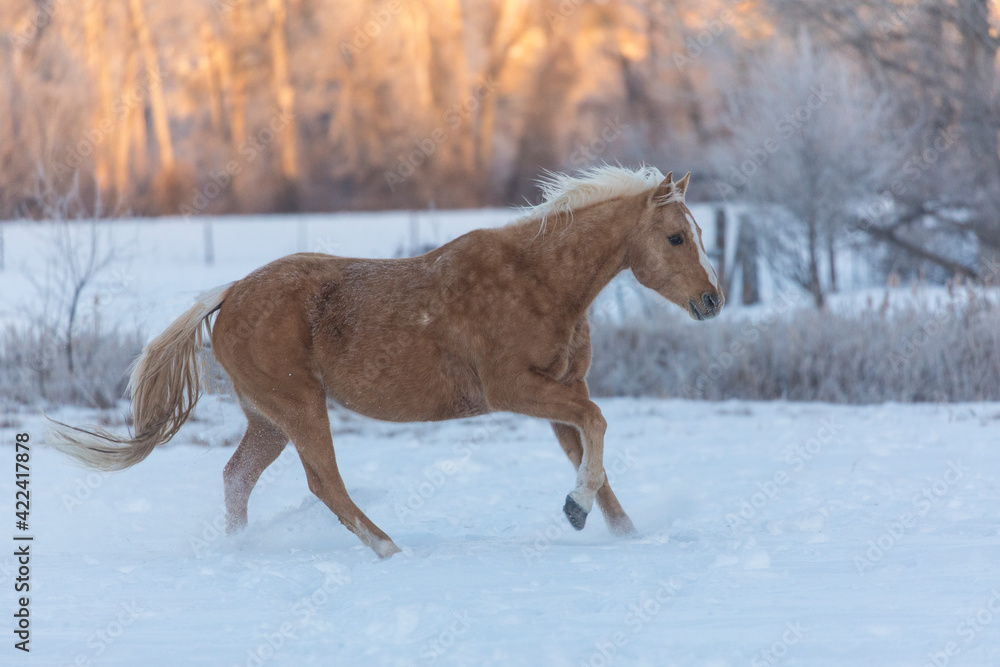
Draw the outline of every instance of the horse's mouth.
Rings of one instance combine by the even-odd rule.
[[[699,321],[704,321],[716,317],[719,313],[721,309],[721,306],[717,305],[711,308],[706,307],[704,310],[700,309],[693,299],[689,301],[689,312],[693,318]]]

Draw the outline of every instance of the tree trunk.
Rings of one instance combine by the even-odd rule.
[[[726,211],[724,207],[720,207],[716,210],[715,223],[716,247],[718,254],[718,259],[716,263],[717,273],[718,280],[723,289],[723,294],[728,294],[730,286],[729,281],[729,272],[726,263],[726,244],[727,240],[726,236],[727,228]]]
[[[295,116],[295,92],[290,80],[287,45],[285,35],[287,16],[284,0],[267,0],[272,18],[270,33],[270,42],[272,61],[272,78],[275,97],[277,101],[283,129],[276,133],[280,151],[281,179],[278,209],[285,211],[297,210],[299,206],[298,186],[297,127]]]
[[[232,64],[232,86],[231,121],[233,150],[234,154],[239,151],[239,147],[246,141],[247,133],[246,129],[247,83],[248,78],[245,65],[238,58]]]
[[[133,104],[129,104],[124,107],[120,121],[120,129],[117,133],[115,147],[115,184],[116,196],[119,203],[127,202],[129,194],[130,175],[130,160],[135,110]],[[121,89],[130,90],[135,84],[137,76],[137,59],[132,47],[132,41],[128,40],[126,63],[124,68],[125,72]]]
[[[815,305],[818,309],[823,309],[825,305],[825,299],[820,279],[818,262],[819,248],[819,242],[817,226],[814,219],[808,220],[808,251],[809,255],[808,278],[808,287],[813,297]]]
[[[464,18],[461,0],[424,0],[429,18],[427,24],[431,46],[430,69],[429,78],[436,108],[435,113],[438,119],[444,118],[447,110],[463,103],[475,92],[471,84],[464,38]],[[455,138],[457,142],[458,162],[460,169],[455,170],[466,178],[472,177],[475,157],[474,134],[469,129],[474,124],[475,110],[459,107],[458,118],[450,116],[446,118],[450,131],[456,131]],[[450,165],[441,165],[450,172]],[[458,122],[457,128],[450,126]]]
[[[74,290],[71,299],[70,306],[65,337],[65,350],[69,373],[72,377],[75,373],[74,348],[74,337],[75,323],[81,292],[84,284],[79,283],[74,286]]]
[[[158,146],[161,171],[171,175],[175,169],[175,161],[172,143],[169,117],[165,100],[157,52],[151,36],[142,0],[129,0],[129,6],[134,29],[145,63],[148,89],[154,132]]]
[[[834,293],[838,291],[836,261],[836,253],[835,242],[831,231],[827,237],[827,256],[829,264],[828,270],[829,284],[828,288],[830,293]]]
[[[750,305],[756,303],[760,300],[759,291],[758,256],[756,233],[748,217],[744,215],[741,219],[739,227],[740,232],[737,250],[738,261],[741,267],[742,281],[742,305]]]
[[[131,129],[132,139],[132,147],[128,151],[129,159],[132,163],[131,173],[145,175],[152,172],[149,159],[148,142],[149,127],[146,121],[145,102],[144,100],[138,108],[130,110],[129,114],[132,121]],[[131,81],[136,82],[140,70],[138,53],[131,56],[132,61],[130,65],[132,74]]]
[[[499,10],[501,14],[496,23],[495,31],[490,40],[489,53],[483,77],[488,84],[499,83],[507,65],[511,49],[523,36],[529,26],[529,9],[520,3],[506,2],[500,4]],[[484,178],[483,196],[491,199],[495,193],[492,184],[491,173],[492,167],[496,109],[499,97],[499,91],[494,91],[482,100],[476,136],[475,159],[477,170]]]
[[[202,54],[199,60],[201,71],[208,89],[208,101],[213,131],[224,130],[225,120],[223,109],[222,90],[220,73],[219,54],[222,50],[214,34],[210,23],[206,22],[201,25],[200,33],[202,48]]]
[[[104,132],[102,125],[112,119],[112,89],[107,54],[104,48],[106,40],[106,16],[104,3],[96,0],[87,0],[84,9],[84,23],[88,65],[92,76],[97,79],[98,101],[94,115],[93,127],[100,128],[98,132]],[[94,163],[97,192],[103,193],[107,192],[111,179],[111,143],[102,135],[104,141],[94,147]],[[119,127],[114,127],[111,131],[117,133]]]

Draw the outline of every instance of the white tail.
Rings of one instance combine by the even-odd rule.
[[[148,456],[154,448],[169,441],[191,415],[199,396],[199,378],[197,354],[203,343],[203,332],[210,333],[209,316],[220,308],[231,283],[206,291],[197,297],[198,303],[178,318],[159,335],[147,344],[131,369],[128,390],[131,397],[135,435],[131,437],[119,437],[99,427],[79,428],[53,421],[47,435],[48,444],[88,467],[106,471],[122,470],[137,464]]]

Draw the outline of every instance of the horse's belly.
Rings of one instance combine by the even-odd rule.
[[[323,373],[328,394],[334,401],[355,412],[376,419],[401,422],[420,421],[434,421],[480,415],[490,411],[480,383],[472,370],[452,359],[410,359],[409,355],[401,354],[394,358],[388,353],[364,359],[340,359],[330,373]]]

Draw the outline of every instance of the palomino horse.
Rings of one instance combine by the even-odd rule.
[[[176,434],[195,406],[199,390],[197,353],[202,341],[202,323],[211,337],[213,353],[230,377],[249,426],[223,473],[228,530],[245,527],[249,495],[259,477],[291,439],[304,465],[309,488],[377,555],[385,559],[400,550],[350,499],[337,467],[327,409],[327,397],[364,416],[398,422],[443,420],[506,411],[549,420],[562,448],[577,469],[576,487],[567,495],[564,511],[575,529],[582,529],[596,499],[613,534],[628,535],[635,529],[606,480],[602,459],[606,422],[590,395],[585,378],[591,359],[587,307],[616,274],[630,268],[639,281],[701,320],[717,316],[725,300],[702,244],[700,230],[684,202],[689,174],[677,183],[650,166],[637,170],[603,166],[574,177],[554,173],[542,185],[545,200],[505,227],[476,230],[422,256],[400,259],[351,259],[312,253],[293,254],[264,266],[243,279],[202,294],[195,305],[146,346],[130,375],[135,437],[117,437],[103,430],[54,425],[48,442],[87,465],[104,470],[120,470],[136,464]]]

